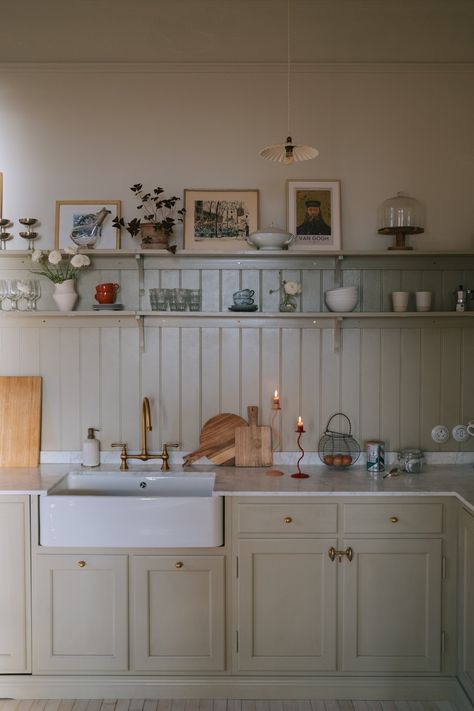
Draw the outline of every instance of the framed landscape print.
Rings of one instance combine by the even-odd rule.
[[[111,250],[120,248],[120,232],[113,226],[112,221],[115,217],[121,218],[121,201],[113,200],[74,200],[69,201],[56,201],[55,237],[55,248],[60,249],[73,246],[97,250]]]
[[[336,180],[287,180],[287,209],[288,231],[295,235],[295,240],[289,249],[302,249],[326,251],[341,250],[340,201],[340,182]]]
[[[217,252],[215,253],[241,251],[249,248],[246,238],[258,228],[258,203],[259,195],[258,190],[212,190],[184,189],[184,206],[185,210],[184,227],[184,248],[188,250]]]

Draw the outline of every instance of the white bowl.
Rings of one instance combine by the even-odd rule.
[[[253,246],[260,250],[280,250],[289,245],[294,239],[294,235],[277,227],[271,226],[262,230],[256,231],[249,236],[246,241]]]
[[[357,293],[358,291],[358,287],[356,286],[348,286],[346,287],[340,287],[328,290],[326,293],[330,293],[336,295],[340,295]]]
[[[357,286],[347,291],[342,290],[342,294],[340,289],[330,290],[326,291],[325,296],[326,303],[330,311],[337,312],[352,312],[358,301],[358,295]]]

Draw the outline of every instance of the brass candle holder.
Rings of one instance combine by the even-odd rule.
[[[276,390],[274,396],[272,400],[272,409],[273,413],[271,422],[272,442],[272,452],[276,452],[280,445],[280,435],[278,430],[275,425],[276,419],[278,415],[281,410],[280,398]],[[264,473],[268,476],[278,477],[284,475],[282,471],[272,468]]]
[[[22,231],[19,233],[21,237],[28,240],[27,250],[34,251],[33,243],[39,236],[39,234],[31,229],[39,220],[36,218],[20,218],[19,220],[20,224],[24,225],[28,228],[27,231]]]
[[[10,220],[6,218],[2,218],[0,221],[0,250],[7,250],[7,242],[13,238],[13,234],[6,231],[6,228],[14,224]]]

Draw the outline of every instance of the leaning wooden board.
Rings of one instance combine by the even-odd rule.
[[[235,432],[235,462],[236,466],[267,466],[271,465],[273,460],[271,444],[271,428],[267,426],[257,426],[258,418],[258,406],[248,406],[248,426],[238,427]]]
[[[198,449],[188,455],[185,459],[185,464],[190,464],[202,457],[206,457],[217,465],[223,464],[230,465],[234,464],[235,456],[235,431],[237,427],[247,424],[243,418],[237,415],[229,413],[223,413],[213,417],[204,424],[201,430],[200,439],[200,445]]]
[[[39,465],[41,418],[41,388],[42,378],[38,376],[0,376],[0,466],[23,467],[32,467]]]

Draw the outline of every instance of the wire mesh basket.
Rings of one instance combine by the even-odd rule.
[[[360,447],[357,441],[351,434],[351,423],[349,418],[343,413],[338,412],[332,415],[329,419],[324,433],[319,440],[318,453],[321,460],[324,464],[332,468],[347,468],[356,462],[360,454]],[[345,432],[338,431],[334,429],[335,425],[333,421],[336,417],[344,418],[340,422],[340,429],[348,430]]]

